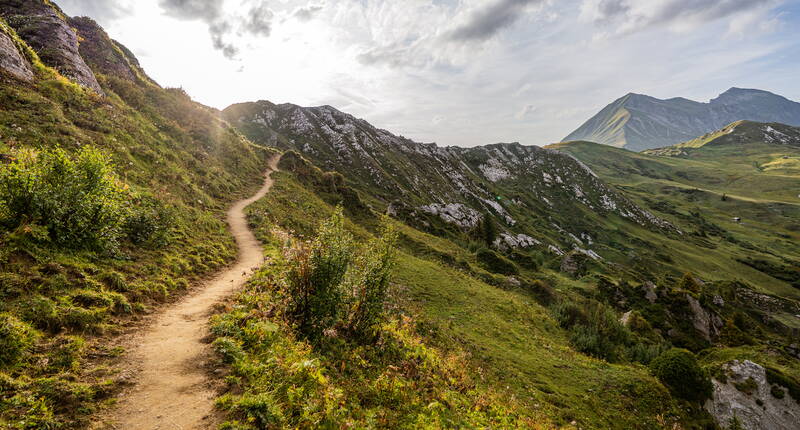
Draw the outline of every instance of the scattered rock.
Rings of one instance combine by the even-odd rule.
[[[642,288],[645,292],[645,297],[650,303],[654,303],[658,300],[657,287],[653,282],[647,281],[642,286]]]

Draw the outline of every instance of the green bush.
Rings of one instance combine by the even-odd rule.
[[[175,222],[175,214],[159,200],[150,196],[137,196],[134,203],[134,208],[124,221],[123,228],[126,238],[136,245],[149,245],[155,247],[165,246],[169,241],[170,228]]]
[[[0,367],[11,366],[17,364],[32,346],[37,337],[35,331],[27,324],[21,321],[12,315],[5,313],[0,314]]]
[[[601,305],[596,305],[591,307],[587,313],[588,319],[587,324],[576,326],[573,330],[571,341],[574,347],[579,351],[612,362],[618,361],[624,357],[623,349],[631,340],[631,334],[627,328],[622,325],[613,310]]]
[[[362,252],[358,252],[352,236],[344,227],[343,213],[340,206],[331,217],[321,225],[316,239],[311,244],[300,246],[289,259],[286,275],[286,301],[285,314],[301,334],[312,340],[320,337],[328,329],[340,328],[350,333],[354,340],[369,340],[373,338],[374,328],[382,322],[384,308],[397,239],[397,233],[388,228],[382,236],[371,241]]]
[[[286,278],[287,282],[287,302],[286,314],[297,327],[300,332],[310,338],[317,338],[327,329],[337,324],[342,315],[343,303],[345,298],[342,283],[349,267],[354,258],[354,246],[352,235],[344,229],[342,209],[338,208],[332,217],[321,225],[317,237],[310,245],[300,247],[290,260]]]
[[[98,150],[87,146],[83,148],[71,159],[63,149],[55,149],[38,152],[21,152],[17,161],[0,168],[0,222],[13,230],[23,224],[41,225],[46,228],[49,240],[60,246],[104,250],[115,247],[120,236],[124,215],[124,203],[128,194],[113,175],[111,160]]]
[[[391,229],[387,229],[382,236],[371,241],[366,250],[356,259],[354,267],[349,277],[347,290],[352,292],[354,303],[350,313],[348,327],[356,339],[369,340],[373,338],[379,326],[383,321],[384,309],[394,258],[397,241],[397,232]]]
[[[659,355],[650,365],[650,370],[661,381],[677,396],[690,401],[702,402],[711,396],[712,386],[707,372],[700,367],[694,354],[685,349],[673,348]]]
[[[491,272],[506,275],[515,275],[519,273],[517,266],[510,260],[489,249],[483,248],[478,251],[476,255],[478,262],[487,270]]]

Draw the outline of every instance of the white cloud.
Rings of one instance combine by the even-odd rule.
[[[220,108],[236,102],[260,99],[306,105],[328,104],[362,117],[379,127],[419,140],[466,146],[503,141],[544,144],[559,140],[612,100],[632,91],[663,97],[681,96],[706,100],[731,86],[760,87],[790,96],[800,93],[800,83],[795,78],[800,71],[800,26],[787,24],[768,31],[780,17],[781,5],[755,0],[759,7],[745,7],[740,0],[661,0],[514,2],[503,0],[339,0],[277,0],[264,3],[254,0],[227,0],[221,14],[233,27],[220,42],[233,44],[238,51],[237,61],[227,61],[209,40],[208,19],[180,20],[165,14],[158,0],[129,2],[130,10],[105,24],[113,36],[137,53],[148,73],[165,86],[181,86],[201,102]],[[475,22],[481,11],[503,11],[500,4],[521,12],[511,20],[486,20],[504,25],[479,26],[486,37],[453,39],[453,31]],[[249,8],[230,7],[237,4],[267,4],[271,15],[268,36],[239,30],[237,17],[245,17]],[[308,21],[294,16],[299,9],[318,6]],[[689,5],[674,18],[667,5]],[[730,12],[721,3],[739,4],[743,9]],[[612,33],[614,37],[592,40],[597,33]],[[700,17],[709,18],[701,25],[686,27]],[[70,0],[83,3],[88,14],[92,7],[86,0]],[[71,14],[81,13],[79,7],[66,11]],[[629,30],[617,34],[619,25]]]
[[[603,27],[608,28],[610,33],[619,34],[627,34],[659,26],[665,26],[676,32],[688,31],[717,20],[759,9],[775,7],[776,0],[582,0],[580,17],[583,22],[591,22]]]

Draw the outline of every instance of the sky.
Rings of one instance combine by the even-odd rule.
[[[705,102],[731,87],[765,89],[800,102],[800,0],[55,0],[67,14],[93,17],[116,39],[133,51],[149,75],[165,87],[182,87],[197,101],[221,109],[233,103],[260,100],[309,106],[329,105],[362,118],[376,126],[418,141],[465,147],[507,141],[539,146],[559,141],[610,102],[632,91],[661,98],[684,97]]]

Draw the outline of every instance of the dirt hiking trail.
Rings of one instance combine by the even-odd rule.
[[[190,295],[178,302],[165,308],[133,343],[127,359],[137,370],[134,385],[120,395],[118,405],[105,416],[100,428],[126,430],[179,429],[206,429],[215,427],[214,400],[216,394],[208,380],[204,366],[210,353],[210,346],[202,341],[208,334],[208,321],[214,305],[239,289],[263,262],[263,253],[261,245],[249,229],[244,212],[246,207],[266,195],[273,183],[270,174],[277,170],[278,157],[274,157],[270,162],[263,186],[253,197],[235,203],[227,213],[227,221],[238,248],[238,257],[235,264],[201,285]]]

